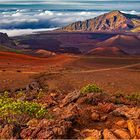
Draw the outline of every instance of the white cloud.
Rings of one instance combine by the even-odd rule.
[[[9,37],[10,35],[10,37],[23,35],[36,34],[38,32],[50,31],[55,29],[57,28],[51,28],[47,29],[16,29],[10,30],[0,29],[0,32],[7,33]]]
[[[78,12],[60,11],[39,10],[31,10],[31,11],[24,9],[20,10],[16,10],[11,12],[2,12],[4,13],[0,15],[0,28],[7,28],[5,29],[14,28],[46,28],[53,27],[64,26],[68,24],[76,21],[83,20],[90,18],[92,18],[96,16],[101,14],[101,12],[82,12],[84,11]]]
[[[43,16],[53,16],[54,13],[50,11],[46,10],[48,11],[42,12],[38,15]]]

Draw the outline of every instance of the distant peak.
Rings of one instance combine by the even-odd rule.
[[[120,11],[118,10],[114,10],[108,13],[111,14],[116,15],[119,14],[124,14]]]
[[[110,12],[114,13],[123,13],[121,11],[117,10],[114,10]]]
[[[135,26],[132,20],[134,18],[139,21],[140,19],[140,17],[139,17],[135,15],[126,14],[121,12],[122,11],[117,10],[113,10],[108,13],[106,13],[97,17],[83,21],[84,22],[80,21],[76,22],[62,28],[63,31],[90,31],[95,32],[100,31],[98,32],[103,31],[110,31],[108,32],[112,31],[115,32],[122,31],[120,32],[128,30],[130,31],[132,28],[136,27]],[[137,25],[139,23],[138,21]]]

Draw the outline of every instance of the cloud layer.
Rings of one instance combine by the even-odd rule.
[[[24,35],[35,34],[39,32],[50,31],[56,29],[54,28],[48,28],[50,29],[47,28],[45,29],[10,29],[8,30],[4,29],[0,29],[0,33],[1,32],[9,34],[7,35],[11,37],[16,36]]]
[[[43,10],[39,10],[21,9],[23,10],[4,11],[0,16],[0,29],[26,29],[31,28],[29,29],[47,28],[52,28],[64,26],[71,23],[76,21],[83,20],[90,18],[92,18],[104,12],[90,12],[86,11],[76,12],[55,11]]]

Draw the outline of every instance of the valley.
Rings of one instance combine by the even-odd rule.
[[[6,34],[1,33],[0,36],[0,139],[85,139],[89,140],[96,139],[140,139],[140,43],[139,20],[139,15],[131,16],[128,14],[124,14],[119,11],[113,11],[93,19],[74,23],[62,28],[53,31],[43,32],[39,32],[34,34],[10,37]]]

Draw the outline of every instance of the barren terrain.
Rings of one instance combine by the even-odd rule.
[[[58,88],[60,90],[67,92],[77,89],[79,89],[83,86],[89,83],[95,83],[101,86],[106,92],[113,93],[120,91],[125,93],[138,92],[140,91],[140,85],[139,81],[140,77],[140,57],[123,56],[125,57],[102,57],[96,56],[68,55],[60,55],[54,56],[50,58],[40,58],[19,54],[1,52],[0,59],[0,74],[1,80],[0,84],[1,90],[4,88],[8,89],[13,88],[18,88],[26,86],[30,82],[37,78],[42,79],[40,78],[46,79],[42,81],[49,84],[50,88],[54,89]]]
[[[0,53],[0,120],[1,125],[0,132],[0,138],[31,139],[76,139],[125,139],[140,138],[140,131],[139,127],[140,117],[140,55],[139,42],[140,44],[139,34],[135,33],[86,33],[66,33],[44,32],[44,33],[32,35],[17,37],[10,39],[15,45],[15,47],[10,46],[7,51],[2,43],[2,49]]]

